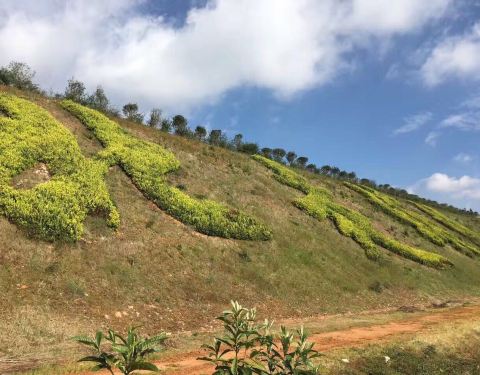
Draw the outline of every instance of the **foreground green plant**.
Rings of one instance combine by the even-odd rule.
[[[104,369],[109,371],[113,375],[115,369],[120,370],[122,374],[127,375],[132,374],[136,371],[158,371],[158,368],[152,363],[146,360],[147,356],[151,354],[159,351],[159,347],[163,344],[168,337],[167,333],[163,333],[149,338],[144,338],[140,337],[135,328],[130,328],[125,337],[110,329],[106,334],[101,331],[97,332],[94,338],[90,338],[85,336],[77,336],[72,338],[79,343],[87,346],[93,350],[95,354],[81,358],[78,362],[92,362],[96,363],[92,370],[96,371]]]
[[[214,375],[248,375],[255,374],[266,375],[271,374],[284,375],[319,374],[319,367],[313,364],[313,360],[319,356],[318,352],[313,349],[313,343],[307,342],[307,336],[302,327],[295,332],[291,332],[282,326],[279,334],[272,333],[273,322],[266,321],[262,324],[256,324],[256,310],[244,308],[236,302],[232,301],[230,310],[226,310],[217,319],[223,322],[224,330],[224,335],[214,339],[213,345],[203,345],[202,347],[207,350],[207,355],[198,359],[212,363],[215,367]]]
[[[311,185],[307,180],[292,170],[281,164],[259,155],[254,155],[253,158],[274,172],[274,176],[279,182],[296,189],[306,194],[305,196],[295,199],[293,204],[311,216],[319,220],[328,219],[332,220],[340,233],[353,239],[364,249],[367,257],[374,260],[378,259],[380,255],[377,245],[389,250],[401,256],[431,267],[442,268],[452,265],[446,258],[440,255],[404,244],[390,237],[375,229],[369,219],[360,213],[335,202],[334,198],[328,190]]]
[[[119,214],[111,199],[105,183],[105,175],[107,171],[107,165],[101,161],[89,159],[83,156],[74,136],[45,110],[27,100],[5,93],[0,93],[0,112],[6,116],[0,116],[0,213],[32,234],[46,240],[59,240],[74,241],[79,239],[83,232],[83,222],[89,213],[99,212],[105,215],[110,226],[116,228],[120,222]],[[11,186],[12,179],[20,173],[33,167],[39,163],[45,163],[51,177],[49,181],[37,185],[30,189],[17,189]]]
[[[191,225],[198,231],[210,235],[228,238],[251,240],[267,240],[271,238],[271,232],[266,226],[242,212],[209,200],[198,200],[191,197],[179,189],[168,185],[165,181],[164,175],[179,168],[180,164],[173,154],[159,145],[154,143],[140,140],[127,133],[118,124],[96,111],[69,100],[64,100],[61,105],[80,120],[86,127],[92,131],[105,148],[99,155],[104,160],[110,165],[119,164],[138,188],[162,209],[183,223]]]

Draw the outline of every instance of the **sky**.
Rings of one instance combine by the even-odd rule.
[[[128,102],[137,102],[145,113],[157,106],[169,115],[180,113],[187,116],[192,127],[203,125],[210,129],[223,129],[231,136],[241,132],[247,141],[257,142],[264,147],[280,147],[306,156],[318,166],[330,164],[381,183],[386,183],[432,199],[480,211],[480,0],[149,0],[0,0],[0,66],[14,60],[25,62],[36,70],[36,80],[44,89],[62,92],[68,79],[73,77],[84,82],[90,91],[101,85],[113,103],[119,107]]]

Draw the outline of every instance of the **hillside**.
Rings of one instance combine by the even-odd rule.
[[[99,160],[91,190],[74,190],[72,207],[79,207],[72,236],[65,239],[51,233],[63,233],[64,226],[50,228],[47,236],[40,236],[43,222],[26,223],[15,205],[0,205],[0,288],[1,317],[0,356],[28,354],[35,346],[47,355],[62,356],[56,348],[77,332],[89,332],[100,326],[123,328],[135,322],[149,331],[164,329],[171,331],[209,329],[213,319],[231,298],[269,312],[270,317],[305,316],[314,314],[384,308],[438,300],[469,298],[480,294],[479,249],[480,218],[421,206],[358,186],[351,187],[338,180],[284,167],[270,166],[249,156],[169,134],[120,119],[114,119],[127,133],[112,127],[106,137],[105,130],[82,124],[77,113],[68,104],[41,96],[3,88],[38,105],[49,113],[70,132],[60,128],[52,136],[52,146],[62,135],[73,151],[68,153],[79,169],[107,145],[103,157],[110,160],[107,169]],[[33,167],[18,171],[8,183],[17,190],[24,191],[50,179],[51,166],[36,163]],[[308,198],[322,191],[325,209],[311,206]],[[56,170],[58,174],[80,179],[74,171],[63,170],[68,160],[64,158]],[[166,179],[161,188],[167,192],[162,196],[152,178],[144,182],[151,173]],[[138,147],[142,159],[126,154],[122,147]],[[22,157],[39,145],[34,142],[30,146],[22,142]],[[29,139],[41,139],[43,133],[29,132]],[[169,164],[163,167],[164,158],[152,159],[162,151]],[[14,200],[28,199],[28,193],[19,193]],[[138,141],[152,142],[146,152]],[[167,196],[179,199],[166,206]],[[89,194],[96,197],[95,201],[86,203]],[[5,110],[0,110],[0,117],[10,117]],[[34,128],[37,119],[34,115],[29,120]],[[292,179],[278,178],[284,172]]]

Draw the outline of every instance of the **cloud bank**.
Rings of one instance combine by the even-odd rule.
[[[138,12],[139,0],[100,0],[86,3],[80,0],[45,0],[41,2],[34,0],[5,0],[0,3],[0,64],[4,65],[12,60],[25,61],[37,70],[37,76],[41,85],[62,91],[67,79],[73,76],[85,82],[90,88],[101,83],[116,102],[134,99],[145,105],[158,105],[164,108],[188,108],[214,101],[230,90],[243,86],[257,87],[268,90],[280,98],[288,98],[302,91],[328,83],[352,64],[352,51],[393,37],[417,31],[430,22],[442,17],[450,4],[450,0],[419,1],[415,0],[323,0],[224,0],[210,1],[205,8],[192,8],[187,15],[185,24],[177,28],[164,18]]]

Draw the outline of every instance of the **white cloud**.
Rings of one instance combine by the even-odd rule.
[[[468,111],[466,112],[458,113],[450,115],[443,120],[441,122],[439,126],[442,128],[453,128],[464,131],[480,131],[480,111]]]
[[[471,176],[463,176],[459,178],[451,177],[445,174],[441,173],[435,173],[425,180],[426,187],[431,191],[453,193],[463,195],[472,195],[480,199],[480,179],[469,177]]]
[[[278,96],[286,98],[304,90],[327,83],[353,63],[350,52],[358,48],[367,48],[372,40],[384,41],[393,36],[416,31],[429,22],[442,16],[451,0],[420,1],[416,0],[322,0],[218,0],[201,9],[190,9],[184,26],[176,28],[162,18],[138,13],[136,7],[140,1],[132,0],[100,0],[95,2],[56,0],[33,1],[3,0],[0,4],[0,64],[5,64],[12,60],[24,61],[36,68],[40,84],[59,90],[63,89],[66,79],[73,76],[86,82],[89,88],[101,83],[117,103],[134,99],[146,105],[159,105],[167,109],[186,108],[214,101],[227,91],[245,85],[268,89]]]
[[[432,147],[436,146],[438,138],[440,137],[441,133],[436,131],[430,131],[425,139],[425,143]]]
[[[463,152],[458,154],[453,158],[454,161],[462,163],[468,163],[472,162],[475,158],[475,157],[469,154]]]
[[[480,79],[480,43],[480,21],[465,35],[448,37],[442,40],[430,51],[429,55],[421,68],[421,74],[424,82],[429,86],[435,86],[449,79],[471,79],[475,80]]]
[[[412,186],[408,188],[409,192],[430,197],[430,198],[442,201],[446,201],[451,204],[458,206],[480,210],[480,178],[468,176],[463,176],[458,178],[442,173],[434,173],[429,177],[420,180]]]
[[[418,129],[426,124],[431,120],[433,116],[431,112],[422,112],[415,115],[405,118],[404,125],[394,130],[393,134],[395,135],[407,133],[414,131]]]

